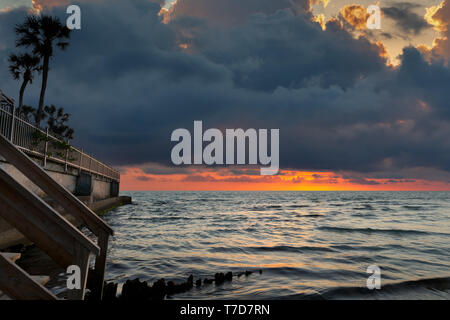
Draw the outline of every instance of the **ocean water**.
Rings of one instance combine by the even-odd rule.
[[[247,270],[256,272],[249,276],[234,277],[233,281],[220,285],[210,284],[170,298],[175,299],[441,299],[450,299],[450,192],[124,192],[133,197],[133,205],[118,208],[104,217],[116,232],[110,243],[106,279],[121,283],[131,278],[152,281],[160,279],[183,281],[192,274],[195,278],[213,278],[215,273],[231,271],[235,274]],[[368,276],[367,267],[377,265],[381,271],[381,290],[367,290],[366,283]]]

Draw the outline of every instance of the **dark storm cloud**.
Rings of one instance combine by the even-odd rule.
[[[139,181],[148,182],[154,180],[153,178],[145,176],[138,176],[135,178]]]
[[[401,2],[395,4],[390,7],[383,8],[382,10],[385,16],[395,21],[396,26],[404,32],[416,35],[420,33],[424,30],[430,27],[423,17],[414,12],[414,9],[422,7],[412,3],[406,2]]]
[[[435,62],[432,64],[427,63],[421,54],[415,48],[406,48],[403,54],[402,65],[398,74],[397,80],[401,84],[405,94],[412,88],[416,89],[415,95],[420,97],[425,101],[429,101],[434,108],[433,111],[438,118],[450,120],[449,94],[447,92],[450,82],[450,69],[445,66],[443,62]]]
[[[379,57],[379,48],[370,43],[365,39],[356,40],[347,32],[337,27],[332,23],[328,23],[328,32],[323,32],[319,24],[310,22],[304,15],[296,15],[290,10],[280,10],[269,16],[260,14],[252,16],[247,24],[231,29],[201,29],[186,23],[182,19],[173,23],[177,27],[181,28],[190,35],[183,40],[214,63],[225,66],[232,71],[234,82],[240,87],[256,90],[269,91],[281,87],[293,89],[313,85],[325,87],[336,85],[344,88],[353,85],[355,81],[384,68],[384,60]]]
[[[158,164],[148,164],[144,165],[139,167],[141,168],[143,172],[147,174],[160,175],[181,174],[187,174],[192,173],[192,171],[189,167],[167,166],[162,165]]]
[[[194,120],[202,120],[205,128],[280,128],[280,157],[282,169],[381,171],[387,173],[417,166],[450,169],[449,77],[449,68],[443,65],[427,63],[415,48],[407,48],[402,58],[402,66],[395,70],[385,67],[384,60],[378,56],[379,48],[363,38],[355,39],[337,25],[330,22],[324,32],[318,24],[310,21],[308,14],[286,9],[267,14],[257,13],[235,27],[213,26],[203,19],[179,16],[168,24],[162,24],[159,4],[136,0],[126,1],[111,0],[106,3],[82,4],[82,30],[73,32],[70,46],[66,52],[58,52],[51,66],[47,102],[64,107],[72,114],[77,144],[108,162],[117,165],[133,165],[147,163],[170,165],[171,133],[175,128],[186,128],[192,131]],[[22,19],[24,11],[16,10],[0,14],[0,87],[10,95],[17,95],[18,86],[7,73],[6,55],[14,49],[13,25]],[[25,103],[35,105],[39,92],[39,80],[27,91]],[[54,9],[54,13],[64,18],[64,9]],[[188,44],[184,51],[179,44]]]
[[[230,26],[246,22],[249,16],[260,13],[265,14],[272,14],[281,9],[292,8],[296,13],[301,12],[305,13],[309,7],[309,0],[178,0],[171,8],[167,14],[167,18],[171,20],[184,17],[191,17],[205,19],[209,22],[215,25],[223,25]]]

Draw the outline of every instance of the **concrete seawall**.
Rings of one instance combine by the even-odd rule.
[[[74,194],[97,214],[101,214],[109,210],[122,205],[131,203],[131,197],[119,197],[119,181],[80,171],[74,168],[69,167],[67,168],[61,164],[48,161],[45,168],[46,172],[61,185]],[[81,223],[65,213],[55,205],[52,204],[51,198],[13,166],[0,158],[0,167],[25,187],[45,200],[66,218],[79,227]],[[19,244],[28,244],[29,242],[26,238],[13,228],[0,217],[0,249]],[[41,165],[42,159],[30,157],[32,160]]]
[[[78,196],[91,197],[90,202],[93,202],[113,197],[117,197],[119,192],[119,182],[114,180],[83,172],[80,173],[79,170],[70,167],[66,170],[63,165],[51,162],[47,162],[45,169],[47,173],[61,185],[71,192]],[[12,165],[4,161],[0,161],[0,167],[4,170],[24,186],[41,197],[45,196],[44,192],[41,190]],[[32,158],[36,163],[40,164],[43,160]]]

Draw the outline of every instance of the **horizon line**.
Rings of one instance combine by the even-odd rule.
[[[121,192],[450,192],[450,190],[121,190]]]

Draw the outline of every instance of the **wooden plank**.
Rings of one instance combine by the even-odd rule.
[[[80,243],[89,251],[98,256],[100,251],[99,247],[89,239],[62,216],[40,198],[21,185],[10,176],[0,167],[0,199],[2,199],[2,203],[0,207],[7,206],[13,208],[12,211],[19,212],[12,216],[7,210],[0,210],[0,214],[8,223],[12,225],[33,242],[40,247],[42,233],[49,235],[54,243],[58,243],[60,247],[72,255],[74,254],[74,242]],[[48,251],[44,248],[40,248],[53,257],[54,253]],[[36,235],[31,230],[40,230]]]
[[[0,290],[0,301],[4,301],[8,300],[8,301],[12,299],[7,296],[8,295],[3,294]]]
[[[50,277],[48,276],[30,276],[34,281],[44,286],[47,284],[50,279]],[[1,291],[0,292],[0,301],[5,300],[12,300],[8,296]]]
[[[1,255],[0,256],[0,290],[9,297],[13,299],[24,300],[56,300],[58,298],[36,280],[40,280],[37,278],[34,279],[13,262]]]
[[[104,279],[106,264],[109,235],[107,234],[101,234],[98,238],[98,244],[101,250],[99,255],[96,257],[95,264],[95,268],[92,272],[95,274],[94,278],[96,282],[93,293],[94,299],[98,300],[102,300],[103,295]]]
[[[9,162],[13,165],[35,184],[56,201],[69,213],[83,221],[89,229],[97,235],[101,232],[106,232],[111,235],[113,234],[112,228],[100,218],[70,192],[58,183],[52,178],[38,165],[9,141],[0,135],[0,154]]]
[[[39,275],[33,275],[29,277],[33,278],[32,279],[38,283],[39,283],[44,286],[47,284],[50,279],[50,277],[49,276]]]
[[[81,288],[77,290],[78,289],[69,290],[67,296],[69,300],[84,300],[85,291],[86,287],[89,267],[89,252],[86,252],[82,247],[78,246],[75,250],[76,252],[74,265],[80,266],[81,275],[80,273],[81,284]]]
[[[19,258],[20,260],[21,254],[19,253],[0,253],[0,255],[1,255],[7,259],[11,260],[12,262],[16,262]]]

